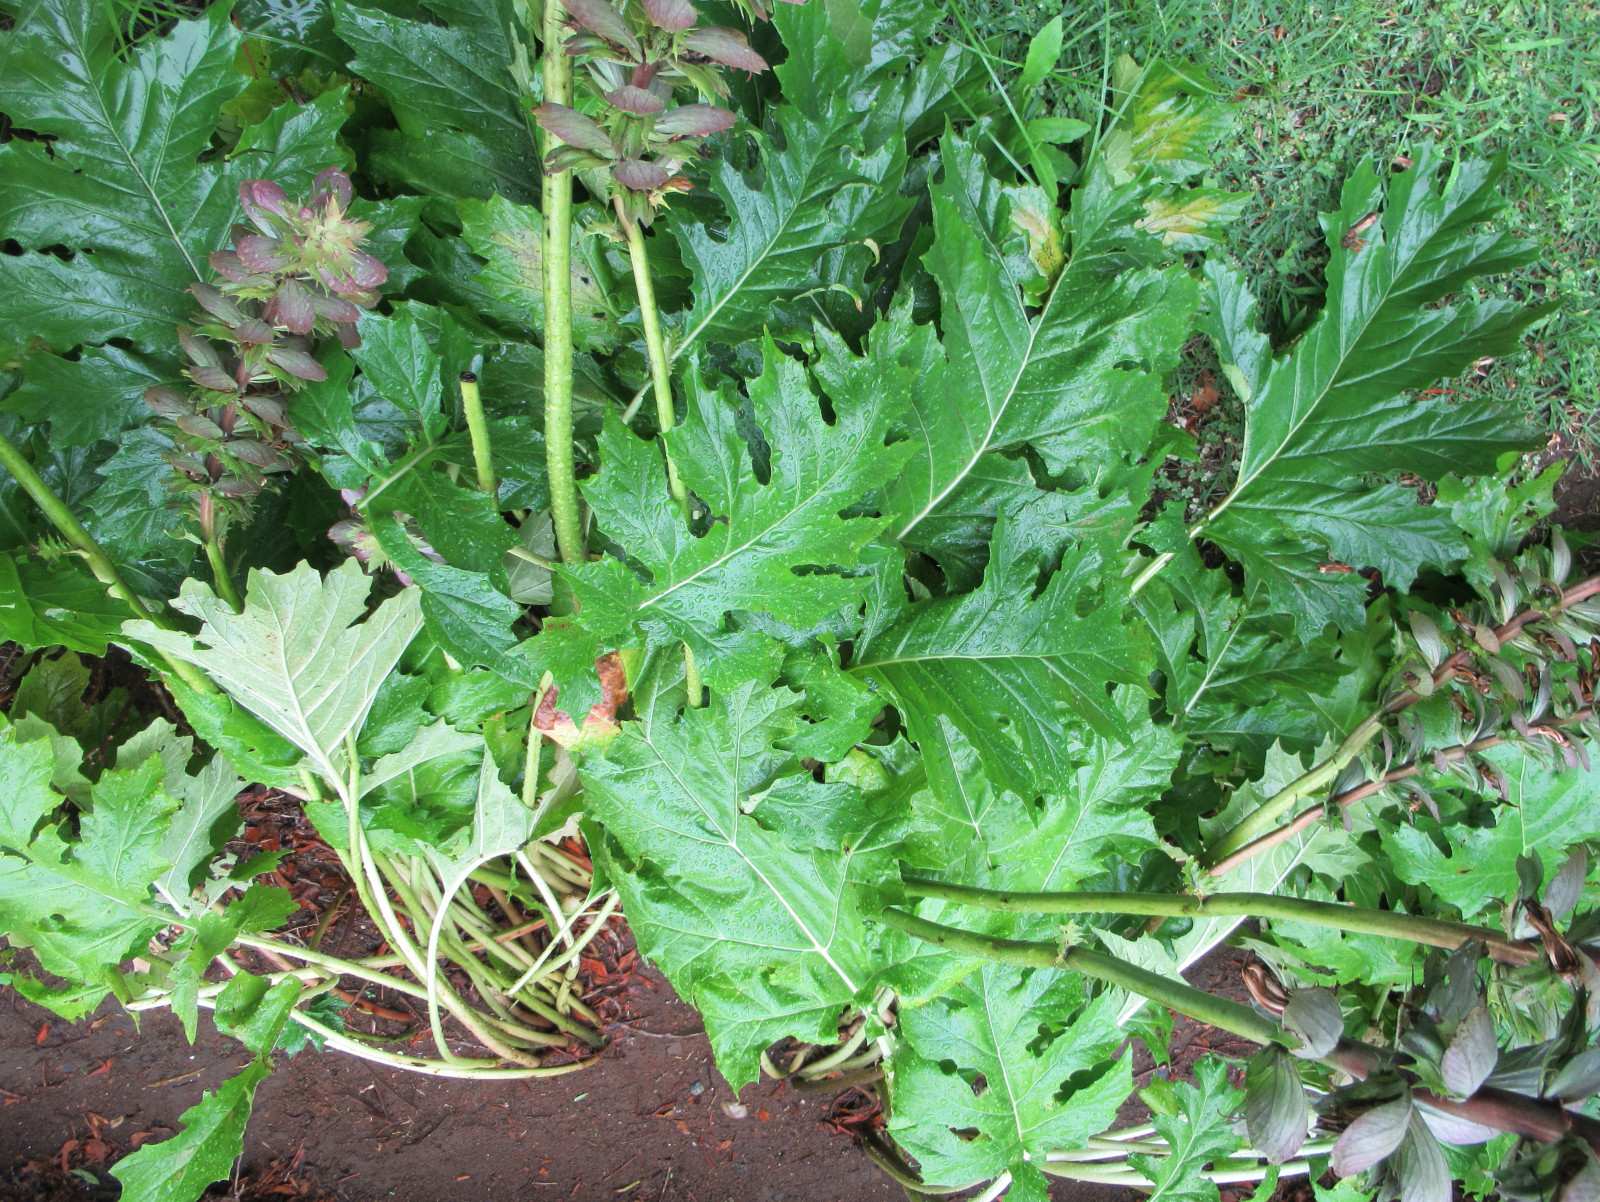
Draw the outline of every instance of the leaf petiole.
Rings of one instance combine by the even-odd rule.
[[[672,396],[669,357],[660,325],[659,314],[649,264],[648,250],[640,224],[627,216],[619,198],[613,203],[627,238],[631,265],[640,307],[641,318],[651,370],[659,430],[665,432],[675,427],[676,419]],[[663,447],[671,496],[688,515],[688,496],[670,453]]]

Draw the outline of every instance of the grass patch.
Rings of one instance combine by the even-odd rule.
[[[1508,154],[1506,224],[1546,245],[1545,261],[1499,283],[1501,292],[1525,299],[1561,298],[1561,310],[1529,332],[1528,355],[1492,365],[1459,384],[1462,389],[1513,401],[1589,466],[1600,443],[1600,72],[1600,8],[1589,2],[1538,0],[1501,5],[1447,0],[1348,0],[1330,5],[1303,0],[1241,0],[1225,5],[1110,0],[1103,8],[1066,10],[1066,46],[1048,87],[1057,113],[1084,117],[1098,107],[1105,54],[1186,56],[1203,64],[1239,106],[1235,137],[1219,149],[1215,184],[1253,195],[1249,210],[1230,232],[1229,251],[1247,270],[1277,339],[1292,339],[1320,302],[1326,250],[1314,214],[1334,208],[1339,182],[1363,158],[1389,159],[1428,139],[1450,154]],[[1019,64],[1033,31],[1061,11],[1060,4],[951,0],[965,5],[969,22],[1010,64]]]

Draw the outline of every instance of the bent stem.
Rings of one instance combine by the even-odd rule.
[[[418,980],[427,982],[437,974],[437,966],[425,960],[391,906],[383,873],[367,845],[359,817],[360,781],[360,761],[353,730],[346,737],[348,780],[330,780],[346,810],[348,852],[351,862],[344,865],[372,922]],[[529,1065],[529,1059],[487,1030],[480,1016],[473,1013],[446,982],[439,987],[439,996],[446,1009],[463,1024],[479,1043],[507,1062]],[[486,1064],[460,1057],[441,1041],[436,1045],[443,1061],[459,1066]],[[387,874],[403,902],[410,900],[397,873]],[[414,926],[419,908],[412,904]]]
[[[1280,1026],[1246,1007],[1089,949],[996,938],[945,926],[887,907],[879,916],[885,924],[922,940],[968,955],[1020,966],[1074,971],[1129,991],[1193,1019],[1263,1045],[1279,1042]],[[1413,1099],[1422,1105],[1486,1127],[1552,1143],[1572,1132],[1600,1151],[1600,1122],[1552,1102],[1485,1087],[1464,1100],[1444,1098],[1416,1084],[1411,1075]],[[1357,1078],[1365,1078],[1390,1063],[1385,1053],[1373,1046],[1342,1037],[1335,1048],[1317,1061]]]
[[[17,446],[0,432],[0,463],[42,512],[56,530],[84,559],[97,579],[118,599],[127,604],[137,618],[150,620],[163,629],[176,630],[176,626],[164,611],[148,609],[122,576],[116,566],[66,504],[50,488]],[[157,653],[170,671],[197,693],[217,693],[217,686],[197,667],[162,652]]]
[[[983,889],[911,876],[903,881],[912,896],[941,899],[996,911],[1047,914],[1111,914],[1174,917],[1251,917],[1286,920],[1393,938],[1453,951],[1471,939],[1484,944],[1490,957],[1508,964],[1530,964],[1539,953],[1531,944],[1511,940],[1494,930],[1395,912],[1260,893],[1219,893],[1202,897],[1180,894],[1090,892],[1011,892]]]
[[[893,908],[885,908],[879,916],[885,924],[924,941],[961,953],[1015,966],[1075,971],[1137,994],[1208,1025],[1214,1026],[1261,1044],[1272,1043],[1279,1032],[1278,1026],[1245,1006],[1164,977],[1111,956],[1084,948],[999,938],[945,926]]]
[[[1337,807],[1346,807],[1382,791],[1387,786],[1415,777],[1423,770],[1421,764],[1413,763],[1394,768],[1380,776],[1331,797],[1325,805],[1319,804],[1307,808],[1290,821],[1249,842],[1209,869],[1210,875],[1219,877],[1258,854],[1291,838]],[[1461,761],[1477,753],[1507,742],[1501,735],[1488,735],[1474,741],[1435,751],[1432,758],[1435,764]],[[1592,706],[1586,706],[1564,717],[1554,717],[1528,724],[1528,733],[1552,738],[1561,727],[1587,721],[1595,715]]]
[[[573,355],[571,291],[572,174],[568,168],[544,176],[543,235],[545,432],[552,518],[557,542],[564,563],[577,564],[587,561],[576,485],[573,440]],[[545,0],[543,16],[544,101],[571,106],[573,99],[572,62],[565,52],[562,22],[564,7],[559,0]],[[558,138],[546,132],[546,152],[562,144]]]
[[[1206,858],[1214,863],[1226,857],[1272,825],[1301,799],[1333,783],[1339,774],[1381,730],[1388,712],[1381,709],[1366,719],[1340,743],[1332,755],[1314,766],[1264,802],[1207,849]]]

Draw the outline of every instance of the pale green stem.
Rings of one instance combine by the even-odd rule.
[[[347,810],[347,838],[354,865],[345,865],[370,918],[419,981],[428,982],[437,975],[437,965],[426,962],[390,906],[385,882],[373,855],[366,845],[359,817],[360,765],[355,733],[351,731],[345,739],[348,779],[333,781]],[[449,985],[441,983],[440,1000],[478,1041],[503,1059],[516,1063],[526,1063],[525,1058],[489,1032]],[[473,1063],[457,1055],[442,1041],[437,1044],[442,1059],[458,1065]],[[403,882],[397,873],[390,873],[390,881],[404,901],[407,896]]]
[[[649,265],[648,251],[642,227],[626,215],[619,198],[615,203],[616,212],[627,236],[630,258],[638,299],[655,394],[658,427],[663,432],[674,429],[676,421],[671,387],[670,362],[660,325],[659,316]],[[671,456],[663,446],[670,493],[687,515],[688,495]]]
[[[1491,929],[1394,912],[1262,893],[1222,893],[1203,896],[1176,894],[1096,892],[1010,892],[983,889],[912,876],[903,881],[912,896],[942,899],[996,911],[1047,914],[1111,914],[1174,917],[1252,917],[1286,920],[1391,938],[1452,950],[1472,939],[1484,943],[1492,957],[1513,964],[1531,963],[1537,956],[1536,949],[1511,940]]]
[[[854,1055],[866,1040],[868,1032],[866,1024],[863,1020],[845,1043],[828,1055],[811,1064],[805,1065],[798,1071],[808,1077],[819,1077],[842,1068]],[[875,1048],[870,1057],[874,1059],[880,1054]]]
[[[447,1040],[444,1032],[441,1011],[441,988],[440,975],[435,967],[445,926],[450,916],[449,905],[452,893],[468,880],[467,873],[460,873],[448,884],[434,913],[429,928],[426,958],[430,968],[435,968],[425,976],[428,1019],[436,1047],[440,1049],[441,1054],[453,1059],[453,1055],[447,1053]]]
[[[552,569],[557,565],[547,558],[519,545],[514,545],[507,549],[507,553],[547,570]]]
[[[482,404],[480,388],[476,375],[470,372],[462,372],[459,379],[462,402],[472,447],[479,489],[493,498],[497,496],[497,484],[493,464],[490,437]]]
[[[379,496],[430,456],[441,446],[444,440],[441,438],[430,442],[411,453],[403,460],[385,477],[365,493],[355,504],[357,511],[365,515]]]
[[[1392,697],[1344,740],[1329,759],[1317,765],[1274,795],[1207,850],[1207,862],[1215,866],[1213,875],[1239,851],[1253,846],[1253,841],[1303,797],[1332,782],[1368,741],[1380,733],[1384,721],[1421,700],[1422,694],[1411,688]],[[1519,636],[1524,627],[1558,614],[1565,607],[1580,603],[1600,593],[1600,576],[1591,576],[1563,591],[1555,605],[1523,610],[1492,631],[1496,641],[1502,645]],[[1453,653],[1432,671],[1432,689],[1437,689],[1449,682],[1476,651],[1472,644]]]
[[[62,537],[82,555],[92,572],[111,594],[129,606],[136,617],[149,620],[165,629],[178,629],[165,612],[149,610],[129,586],[115,565],[66,504],[50,488],[17,446],[7,437],[0,433],[0,463],[40,509]],[[216,693],[218,687],[194,665],[158,652],[171,671],[197,693]]]
[[[558,946],[554,931],[542,959],[533,965],[514,983],[509,992],[515,993],[526,986],[542,973],[547,976],[575,960],[604,927],[621,900],[614,892],[606,900],[583,935],[563,953],[552,958],[550,954]],[[572,928],[581,915],[581,911],[563,925],[562,933],[570,941]]]
[[[546,674],[533,696],[527,735],[527,745],[521,794],[521,800],[525,807],[535,812],[534,829],[537,834],[538,808],[538,782],[541,765],[543,733],[536,725],[540,708],[551,685],[550,674]]]
[[[685,643],[683,647],[686,674],[685,681],[687,705],[691,708],[699,708],[703,705],[704,695],[704,688],[698,668],[696,658],[691,648]]]
[[[216,527],[216,511],[215,498],[208,490],[200,494],[198,508],[202,542],[213,574],[217,593],[236,614],[241,613],[244,607],[227,567],[220,539]]]
[[[570,565],[587,562],[576,482],[573,440],[573,351],[571,290],[572,171],[562,170],[545,175],[543,224],[545,433],[552,518],[561,558]],[[543,19],[543,65],[545,101],[570,106],[573,99],[572,62],[564,48],[563,6],[560,0],[545,0]],[[563,144],[546,131],[546,152]]]
[[[472,1034],[476,1040],[504,1060],[526,1065],[528,1058],[487,1030],[485,1017],[474,1013],[460,998],[448,983],[440,980],[437,963],[427,959],[406,933],[390,907],[382,882],[385,876],[420,928],[426,912],[398,868],[385,862],[381,878],[377,855],[367,853],[362,860],[372,873],[383,920],[379,925],[391,942],[411,963],[412,973],[438,991],[439,1000]],[[483,1064],[487,1062],[459,1056],[436,1038],[436,1046],[442,1058],[454,1064]],[[470,977],[474,975],[476,961],[459,965]]]
[[[1039,1168],[1051,1176],[1087,1183],[1125,1186],[1147,1191],[1155,1189],[1155,1183],[1130,1169],[1114,1168],[1104,1166],[1048,1161]],[[1198,1176],[1219,1185],[1248,1183],[1262,1181],[1272,1169],[1270,1165],[1249,1168],[1200,1170]],[[1310,1171],[1310,1161],[1296,1160],[1276,1167],[1280,1179],[1307,1175]]]
[[[570,925],[573,920],[569,918],[563,921],[564,911],[545,877],[528,858],[526,848],[515,852],[515,859],[524,869],[539,894],[549,919],[549,933],[553,943],[563,933],[567,942],[571,942]],[[529,846],[538,846],[537,841]]]
[[[426,997],[426,990],[403,979],[392,976],[360,963],[340,959],[278,941],[251,935],[241,935],[234,939],[234,944],[302,961],[319,970],[338,975],[350,975],[421,1000]]]
[[[594,1059],[551,1067],[505,1068],[475,1064],[458,1066],[414,1057],[401,1056],[373,1048],[332,1029],[301,1011],[292,1011],[290,1019],[318,1034],[329,1047],[374,1063],[426,1075],[450,1078],[503,1080],[553,1077],[580,1070],[594,1063]],[[216,1002],[208,997],[200,1002],[202,1006],[213,1008]]]
[[[656,406],[658,428],[663,433],[675,428],[676,418],[671,387],[671,362],[662,333],[649,263],[648,249],[642,227],[628,217],[619,199],[614,201],[614,206],[627,236],[630,258],[651,370]],[[670,493],[688,519],[690,512],[688,492],[680,477],[674,461],[663,440],[662,452],[666,468]],[[702,696],[699,675],[692,652],[686,643],[684,647],[689,706],[699,708]]]
[[[541,840],[528,845],[537,851],[553,873],[572,885],[575,890],[587,891],[592,883],[592,875],[586,872],[559,851]]]
[[[221,546],[217,538],[213,536],[203,540],[208,561],[212,569],[217,591],[219,595],[235,613],[241,613],[244,607],[243,602],[228,572]]]
[[[1131,584],[1129,589],[1130,595],[1137,595],[1175,556],[1173,552],[1164,552],[1149,562]],[[1186,538],[1191,541],[1200,537],[1211,520],[1220,512],[1220,508],[1208,514],[1186,531]]]

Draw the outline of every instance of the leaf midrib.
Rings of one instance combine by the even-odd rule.
[[[641,733],[639,737],[670,776],[675,785],[722,837],[722,844],[734,852],[780,905],[798,930],[810,941],[813,951],[822,958],[846,986],[853,997],[860,989],[851,977],[833,957],[827,947],[819,941],[818,936],[793,908],[783,894],[752,859],[739,847],[736,834],[729,835],[713,813],[700,801],[699,794],[677,770],[675,766],[647,734]],[[737,768],[743,740],[735,742],[733,783],[738,781]]]
[[[1307,423],[1311,421],[1341,378],[1344,365],[1362,344],[1366,333],[1384,310],[1411,266],[1434,239],[1430,237],[1417,245],[1414,252],[1402,260],[1397,249],[1386,241],[1382,249],[1394,255],[1395,269],[1380,298],[1356,328],[1356,333],[1338,357],[1324,384],[1299,420],[1292,423],[1271,453],[1255,471],[1238,479],[1229,493],[1202,521],[1202,526],[1208,525],[1230,508],[1239,495],[1286,454],[1285,449]],[[1248,462],[1251,429],[1247,426],[1245,445],[1241,453],[1241,462]],[[1336,314],[1326,307],[1318,320],[1324,323],[1331,322]],[[1291,359],[1272,366],[1274,371],[1289,367]],[[1349,273],[1349,267],[1340,282],[1342,295]],[[1370,372],[1356,379],[1367,379],[1378,373]]]
[[[1029,336],[1013,379],[1006,391],[998,409],[992,409],[988,427],[966,464],[952,478],[943,489],[906,523],[896,537],[901,541],[969,476],[983,455],[991,450],[995,432],[1016,396],[1023,377],[1032,361],[1033,350],[1040,332],[1049,318],[1055,301],[1072,265],[1070,261],[1062,268],[1037,319],[1029,323],[1023,309],[1023,319],[1029,328]],[[1021,309],[1015,294],[1021,284],[1005,270],[1006,260],[1001,250],[984,230],[975,231],[992,255],[992,260],[1000,265],[1012,290],[1008,298]]]
[[[640,601],[635,608],[639,611],[643,611],[662,602],[666,597],[756,546],[775,530],[791,521],[811,506],[854,464],[847,455],[834,455],[835,468],[825,477],[819,477],[814,487],[797,503],[789,507],[770,524],[741,543],[727,549],[713,560],[660,592]]]
[[[776,231],[766,242],[760,253],[740,275],[711,309],[669,352],[669,362],[674,361],[691,346],[716,317],[742,290],[746,281],[773,255],[773,248],[787,231],[795,216],[807,207],[801,198],[789,206]],[[802,197],[809,197],[814,186],[811,181],[822,156],[812,156],[806,167]]]
[[[184,245],[164,204],[113,123],[97,79],[89,90],[99,111],[103,128],[117,147],[144,189],[166,228],[171,241],[176,245],[197,281],[203,278],[188,250]],[[73,48],[90,78],[94,79],[89,56],[79,37],[80,29],[72,24],[70,32]],[[169,133],[174,114],[169,107],[163,135]],[[162,136],[161,145],[163,158],[169,138]]]

